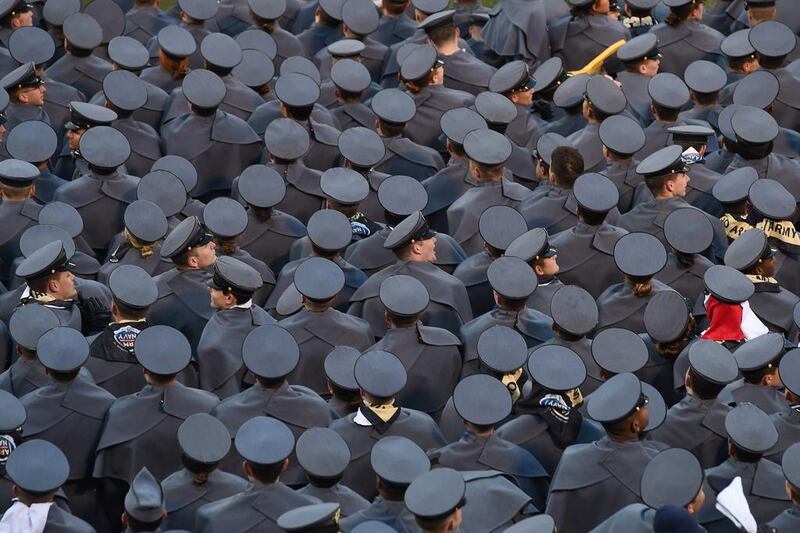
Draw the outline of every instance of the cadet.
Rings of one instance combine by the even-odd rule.
[[[58,141],[55,131],[45,122],[31,120],[13,130],[13,135],[10,131],[4,139],[5,147],[11,157],[15,159],[31,163],[39,169],[40,174],[34,181],[33,197],[42,204],[46,204],[52,201],[55,191],[67,181],[51,172],[49,166],[49,160],[56,152]]]
[[[62,509],[58,504],[54,504],[54,499],[59,488],[67,480],[70,468],[67,459],[58,447],[44,440],[34,439],[18,445],[7,459],[5,466],[5,474],[13,483],[13,492],[16,500],[4,516],[4,523],[13,529],[28,530],[32,527],[38,529],[52,531],[66,531],[80,533],[94,532],[94,528],[87,523]],[[33,525],[31,507],[35,504],[43,504],[47,506],[46,513],[36,514]]]
[[[326,380],[326,384],[330,397],[327,401],[337,414],[342,418],[356,411],[361,403],[361,399],[358,385],[354,377],[354,370],[355,362],[362,353],[358,350],[351,347],[344,346],[334,348],[326,357],[324,363],[324,369]]]
[[[99,105],[83,103],[82,101],[74,101],[69,103],[69,121],[63,126],[66,130],[66,137],[55,163],[55,174],[65,176],[71,180],[76,178],[88,172],[88,165],[80,151],[80,140],[83,134],[89,129],[96,126],[110,126],[113,121],[117,119],[117,114],[111,110]]]
[[[394,275],[385,279],[380,286],[379,296],[381,304],[386,308],[387,331],[381,340],[369,349],[393,353],[402,361],[410,383],[395,397],[398,405],[427,413],[437,421],[458,380],[461,371],[460,342],[455,335],[444,329],[422,325],[419,317],[429,305],[430,299],[425,286],[419,281],[407,275]]]
[[[231,439],[227,429],[220,421],[205,413],[198,413],[190,416],[178,428],[177,436],[182,455],[183,468],[173,473],[162,481],[164,496],[163,510],[167,512],[161,529],[165,531],[180,528],[190,530],[194,528],[195,520],[198,509],[204,505],[243,492],[248,486],[248,482],[240,476],[218,470],[218,465],[227,454],[231,447]]]
[[[0,84],[8,93],[10,101],[5,111],[8,120],[4,125],[7,132],[11,131],[19,124],[28,120],[38,120],[49,124],[50,122],[46,112],[43,108],[45,94],[46,90],[44,81],[37,76],[35,65],[31,62],[23,64],[0,79]]]
[[[337,122],[339,129],[343,131],[353,127],[364,127],[374,130],[377,117],[367,104],[361,101],[367,97],[367,91],[372,85],[366,67],[356,60],[350,59],[341,59],[334,64],[331,69],[331,81],[335,88],[336,104],[331,107],[331,112]]]
[[[797,515],[797,507],[800,494],[800,479],[798,475],[800,463],[800,446],[794,444],[785,452],[782,467],[784,476],[786,480],[786,491],[792,502],[793,505],[766,524],[768,528],[774,528],[780,532],[793,530],[800,522]]]
[[[256,528],[260,531],[269,532],[282,531],[276,523],[280,515],[289,510],[318,502],[315,498],[298,494],[280,481],[280,476],[287,465],[295,443],[295,439],[290,429],[280,421],[266,416],[256,416],[243,423],[236,432],[234,441],[237,454],[244,459],[241,464],[251,485],[240,493],[203,506],[197,512],[194,530],[199,533],[213,533],[225,531],[240,533]]]
[[[297,492],[315,498],[328,503],[334,503],[340,506],[342,516],[347,517],[365,509],[370,506],[369,502],[349,488],[339,482],[344,471],[350,461],[351,453],[346,443],[339,434],[328,428],[309,428],[297,440],[296,449],[297,461],[305,472],[309,483]]]
[[[183,205],[179,212],[180,218],[185,218],[191,216],[201,217],[204,206],[202,202],[187,195],[195,186],[197,182],[197,172],[193,164],[181,156],[167,155],[156,161],[151,170],[151,174],[160,171],[165,171],[177,177],[182,183],[187,196]],[[153,187],[152,192],[154,197],[159,198],[166,195],[160,192],[160,187]],[[165,181],[171,181],[168,176],[161,174],[155,174]],[[162,186],[167,186],[167,183],[161,183]],[[152,185],[156,185],[155,179]],[[168,188],[173,189],[172,184]],[[178,187],[174,187],[176,191]]]
[[[567,144],[577,149],[583,155],[585,172],[602,172],[606,167],[602,142],[599,135],[600,124],[609,117],[623,112],[627,105],[626,97],[619,87],[612,81],[602,76],[594,76],[589,79],[585,87],[582,109],[582,113],[588,122],[586,126],[567,137]]]
[[[8,322],[8,329],[15,346],[16,357],[12,356],[13,362],[0,376],[0,389],[19,398],[47,384],[48,380],[44,367],[39,361],[36,355],[36,345],[39,339],[44,333],[53,328],[59,326],[59,320],[53,311],[44,305],[27,305],[16,309]],[[0,505],[4,504],[5,500],[0,500]]]
[[[736,349],[734,355],[743,378],[727,386],[719,395],[720,401],[724,403],[736,402],[738,404],[745,402],[752,403],[769,415],[787,410],[787,406],[778,389],[782,387],[779,369],[779,363],[785,352],[783,337],[778,333],[768,333],[763,335],[750,339]]]
[[[734,92],[734,103],[727,106],[734,114],[742,106],[751,106],[760,108],[770,113],[780,90],[780,83],[775,75],[766,70],[761,70],[748,75],[736,85]],[[799,134],[795,131],[779,126],[779,134],[773,142],[773,152],[791,158],[797,157],[798,151],[798,138]],[[728,130],[732,129],[730,122],[731,113],[726,124]],[[730,130],[725,133],[730,134]],[[733,136],[735,141],[735,131]]]
[[[643,179],[635,170],[640,162],[633,156],[644,146],[645,140],[644,130],[632,119],[621,114],[607,118],[601,125],[599,131],[600,140],[603,144],[603,153],[608,167],[601,173],[610,179],[618,189],[619,195],[617,206],[620,213],[627,213],[635,204],[638,186],[643,183]]]
[[[516,106],[516,116],[509,124],[505,132],[509,139],[519,146],[530,148],[534,147],[538,139],[544,132],[544,125],[540,123],[530,109],[533,99],[533,89],[536,83],[527,64],[519,59],[505,64],[491,76],[488,87],[490,91],[504,95]],[[504,31],[508,31],[507,27]]]
[[[352,170],[364,177],[368,183],[367,194],[366,198],[359,202],[359,210],[362,214],[362,222],[371,227],[377,226],[373,222],[381,223],[385,222],[384,212],[378,200],[377,190],[384,180],[389,177],[386,173],[374,171],[373,167],[383,160],[386,152],[383,142],[380,137],[374,130],[374,119],[369,127],[355,126],[343,131],[336,142],[343,161],[341,166]],[[336,195],[343,197],[346,191],[341,191]],[[350,193],[351,198],[355,198],[354,191]]]
[[[158,34],[161,29],[169,25],[171,21],[158,10],[157,3],[150,0],[134,0],[132,9],[125,14],[125,31],[124,35],[135,39],[143,45],[147,45],[148,41],[154,36]]]
[[[610,327],[620,327],[642,334],[645,330],[643,321],[644,307],[655,294],[673,289],[652,277],[663,269],[667,261],[667,253],[662,244],[654,236],[644,233],[636,232],[621,237],[614,246],[614,261],[624,278],[624,282],[611,285],[598,296],[597,301],[599,313],[598,329]]]
[[[159,30],[156,36],[150,38],[148,45],[152,55],[153,46],[157,47],[158,63],[143,70],[140,76],[144,82],[150,83],[168,93],[181,86],[181,81],[185,78],[188,67],[189,59],[196,54],[198,44],[190,33],[181,25],[169,25]]]
[[[537,287],[533,294],[528,298],[527,306],[545,314],[550,313],[550,306],[553,295],[564,285],[556,276],[559,272],[558,257],[558,250],[549,244],[547,232],[541,228],[535,228],[522,234],[509,244],[505,252],[505,256],[518,257],[527,263],[533,269],[537,279]]]
[[[448,225],[446,213],[447,209],[467,191],[477,184],[463,146],[464,140],[467,134],[476,129],[484,129],[488,127],[486,121],[475,111],[465,108],[450,109],[442,115],[440,126],[446,139],[446,148],[450,157],[447,166],[443,168],[422,182],[427,192],[428,200],[422,210],[435,230],[448,234]]]
[[[479,221],[479,232],[483,241],[483,251],[474,254],[466,259],[456,268],[453,275],[462,281],[467,289],[473,314],[478,316],[488,312],[494,307],[494,303],[488,278],[487,271],[493,261],[502,256],[510,244],[518,237],[525,233],[527,228],[524,218],[518,211],[510,207],[497,205],[490,207],[481,214]]]
[[[298,532],[333,531],[339,531],[340,504],[334,503],[321,503],[296,508],[286,512],[279,516],[277,524],[283,531],[292,532]]]
[[[383,159],[375,166],[375,170],[384,172],[390,175],[408,175],[421,182],[443,168],[444,164],[441,155],[436,150],[426,145],[421,145],[404,136],[405,125],[412,120],[416,113],[416,107],[414,99],[410,96],[397,89],[384,89],[376,94],[371,100],[371,108],[378,118],[376,128],[383,141],[386,148],[386,153]]]
[[[376,475],[378,494],[370,506],[342,520],[342,530],[350,531],[361,523],[372,520],[384,523],[399,531],[413,531],[415,526],[413,516],[403,503],[405,493],[412,482],[429,471],[431,464],[424,451],[416,444],[407,438],[400,436],[386,436],[375,443],[370,452],[370,464]]]
[[[724,37],[720,32],[700,22],[704,7],[700,0],[666,0],[665,5],[670,8],[670,13],[663,23],[658,24],[651,31],[658,39],[660,49],[664,56],[661,62],[660,71],[682,76],[687,67],[696,60],[708,60],[712,62],[720,63],[722,59],[719,49]]]
[[[182,156],[193,163],[198,172],[198,183],[191,192],[194,197],[217,194],[221,191],[229,190],[233,179],[258,157],[259,139],[253,130],[241,119],[218,109],[226,94],[225,83],[213,72],[201,69],[193,71],[184,78],[182,85],[183,94],[190,104],[190,111],[163,125],[161,132],[164,153]]]
[[[121,517],[122,525],[126,527],[125,533],[131,533],[141,531],[162,531],[159,527],[166,516],[165,495],[161,484],[150,472],[147,468],[143,467],[137,474],[125,496],[124,507],[124,512]]]
[[[94,478],[100,478],[102,484],[101,499],[108,525],[114,523],[120,512],[122,495],[141,467],[146,466],[159,478],[164,478],[178,468],[181,460],[176,431],[180,424],[192,414],[209,412],[220,401],[213,394],[185,386],[175,379],[190,363],[192,348],[180,332],[168,326],[158,325],[148,327],[137,336],[133,349],[140,364],[143,368],[147,385],[137,393],[117,399],[108,412],[98,445],[94,468]]]
[[[649,422],[648,405],[649,400],[642,392],[642,385],[634,375],[624,372],[613,377],[600,386],[587,402],[587,415],[602,424],[608,435],[592,443],[569,446],[562,456],[552,480],[546,513],[553,517],[559,529],[571,531],[588,531],[625,506],[640,501],[640,488],[635,480],[639,480],[647,464],[660,451],[667,447],[657,441],[641,441],[640,435]],[[586,501],[597,502],[590,511],[581,504]]]
[[[654,76],[648,83],[648,92],[652,101],[651,108],[653,120],[644,130],[646,140],[644,146],[636,154],[636,159],[643,160],[667,145],[669,137],[669,129],[675,126],[680,111],[690,100],[689,90],[681,78],[668,72],[664,72]]]
[[[241,391],[245,372],[240,352],[243,341],[250,332],[258,326],[275,323],[273,319],[253,301],[254,293],[262,286],[262,278],[256,270],[236,258],[223,256],[217,259],[213,267],[214,276],[207,281],[211,296],[211,305],[216,311],[204,328],[197,347],[197,360],[200,388],[210,391],[222,399],[229,397]]]
[[[290,383],[310,388],[320,395],[328,394],[324,374],[324,362],[327,355],[334,349],[341,346],[352,346],[362,352],[374,342],[368,322],[333,308],[336,299],[344,287],[345,277],[337,263],[321,257],[311,257],[299,265],[294,273],[294,288],[302,299],[300,311],[280,321],[279,325],[291,333],[297,341],[300,349],[300,362],[287,378]]]
[[[678,209],[669,214],[664,223],[664,230],[665,238],[671,248],[665,267],[658,273],[654,277],[678,292],[690,302],[696,302],[704,289],[703,278],[706,270],[714,264],[703,255],[711,245],[713,238],[713,229],[706,215],[698,210],[684,210]]]
[[[657,74],[662,56],[658,49],[658,39],[653,33],[645,33],[635,37],[623,45],[617,52],[617,58],[624,64],[624,69],[617,74],[616,79],[620,84],[634,117],[642,127],[647,127],[652,120],[651,99],[648,89],[649,81]],[[625,136],[624,130],[619,130],[623,137]]]
[[[741,478],[742,489],[751,513],[757,522],[762,524],[772,519],[791,506],[791,501],[785,490],[784,478],[778,465],[764,458],[763,454],[776,443],[778,435],[769,417],[755,405],[748,403],[736,405],[725,417],[725,429],[728,435],[728,458],[725,462],[706,471],[706,504],[699,514],[698,521],[707,529],[723,531],[719,528],[728,525],[728,530],[733,530],[728,521],[716,507],[717,495],[737,478]]]
[[[261,414],[271,416],[285,424],[297,437],[310,427],[325,427],[336,417],[327,403],[313,391],[302,386],[289,385],[286,378],[297,366],[299,359],[299,349],[297,343],[289,332],[275,325],[262,325],[252,330],[245,339],[241,349],[244,365],[254,375],[255,385],[229,397],[212,410],[211,414],[223,422],[232,436],[247,421]],[[286,483],[293,486],[303,485],[304,479],[303,472],[292,455],[289,466],[283,475]],[[221,467],[228,472],[240,473],[239,453],[230,453],[223,462]]]
[[[493,309],[468,322],[461,327],[459,335],[463,343],[464,361],[462,371],[462,376],[471,375],[477,371],[480,339],[485,331],[496,325],[506,326],[520,333],[528,347],[536,346],[552,337],[552,320],[542,312],[526,306],[527,300],[536,289],[536,275],[522,259],[513,256],[499,258],[492,262],[487,271],[487,277],[493,292],[495,304]]]
[[[159,295],[158,299],[148,312],[148,317],[152,323],[170,325],[184,333],[195,351],[204,327],[213,314],[208,295],[207,281],[211,278],[211,269],[216,259],[215,247],[212,236],[208,234],[197,217],[187,217],[165,238],[160,252],[162,257],[173,261],[176,267],[155,277]]]
[[[247,3],[253,23],[252,27],[262,30],[272,37],[276,46],[276,54],[273,59],[275,68],[279,69],[283,61],[289,57],[306,55],[303,44],[291,33],[282,27],[279,20],[287,14],[287,2],[283,0],[274,1],[268,0],[248,0]]]
[[[378,27],[372,37],[379,42],[387,46],[391,46],[404,41],[415,33],[416,26],[413,20],[409,17],[405,16],[405,12],[408,10],[409,4],[408,0],[384,0],[379,7],[381,16]]]
[[[738,369],[735,359],[725,347],[709,340],[700,340],[688,346],[688,356],[689,368],[684,377],[686,395],[676,404],[669,409],[665,422],[650,434],[651,438],[670,446],[689,450],[698,458],[703,468],[711,468],[723,461],[726,454],[727,437],[724,420],[731,407],[716,400],[718,395],[725,386],[737,379]]]
[[[678,116],[678,122],[685,123],[695,120],[701,120],[706,122],[714,128],[718,128],[718,116],[723,107],[718,102],[721,90],[727,83],[727,75],[718,64],[700,60],[689,65],[684,74],[684,80],[691,93],[692,108],[681,112]]]
[[[560,6],[554,6],[548,2],[531,2],[523,4],[518,4],[511,2],[500,2],[493,11],[481,34],[492,54],[500,57],[500,61],[522,56],[526,63],[534,64],[547,59],[550,54],[550,44],[548,40],[548,25],[554,22],[548,11],[551,9],[557,12],[566,10],[566,5]]]
[[[583,105],[585,92],[588,82],[591,77],[589,74],[580,74],[571,78],[567,78],[556,90],[553,94],[553,102],[555,106],[563,112],[562,118],[552,124],[548,129],[548,131],[564,136],[569,136],[581,130],[588,125],[588,121],[586,117],[583,113]]]
[[[778,433],[778,442],[765,454],[766,458],[779,464],[786,464],[786,456],[792,443],[797,442],[798,424],[796,405],[800,404],[798,400],[800,389],[798,366],[800,353],[797,349],[792,349],[782,358],[779,366],[782,384],[784,384],[784,398],[790,409],[778,412],[770,416]]]
[[[91,15],[84,13],[73,13],[64,19],[62,27],[65,41],[65,54],[46,69],[45,73],[47,77],[72,86],[86,96],[93,95],[101,89],[101,84],[105,75],[112,70],[112,65],[105,60],[92,54],[93,50],[101,45],[103,38],[103,30],[100,25]]]
[[[794,96],[800,88],[800,83],[788,69],[782,67],[788,55],[794,51],[797,45],[797,39],[792,30],[783,23],[775,21],[767,21],[757,25],[751,29],[748,35],[750,43],[755,50],[760,68],[771,72],[776,75],[780,83],[780,91],[772,108],[772,114],[783,128],[797,129],[800,125],[800,105]]]
[[[656,516],[658,510],[670,506],[685,508],[690,515],[696,515],[703,507],[705,496],[703,489],[704,474],[703,469],[696,457],[686,450],[670,449],[657,454],[647,465],[642,475],[641,484],[641,496],[643,503],[635,503],[625,507],[614,514],[591,531],[601,533],[621,530],[640,533],[653,531],[657,521]],[[659,525],[654,529],[659,530]]]
[[[350,300],[351,304],[348,313],[364,318],[370,323],[373,334],[377,337],[382,337],[386,330],[383,305],[379,299],[379,288],[384,279],[396,274],[408,274],[424,284],[432,301],[420,320],[425,325],[444,328],[455,334],[462,325],[473,318],[466,289],[460,280],[444,272],[433,264],[436,259],[435,243],[436,235],[429,227],[425,218],[419,211],[408,216],[394,228],[384,243],[384,248],[393,250],[398,258],[397,262],[373,275],[354,293]]]
[[[680,145],[685,150],[681,157],[688,165],[688,175],[690,179],[687,189],[687,193],[684,198],[686,202],[714,216],[721,216],[723,212],[722,206],[714,198],[712,192],[714,186],[721,178],[720,174],[710,168],[706,165],[705,156],[707,152],[709,139],[714,137],[714,130],[710,127],[699,125],[691,125],[675,126],[668,129],[672,144]]]
[[[747,219],[748,211],[747,200],[750,187],[758,178],[757,172],[751,167],[743,167],[727,174],[716,183],[712,191],[715,198],[723,207],[725,213],[720,219],[730,243],[752,227]]]
[[[76,208],[84,221],[84,236],[89,245],[97,252],[104,250],[116,234],[123,230],[124,226],[123,220],[125,208],[135,200],[135,190],[138,180],[134,177],[124,173],[120,168],[131,155],[130,145],[122,133],[110,127],[98,126],[81,134],[80,147],[81,155],[89,165],[89,172],[60,188],[54,195],[55,201],[62,201]]]
[[[11,270],[14,259],[20,256],[19,241],[25,230],[38,222],[38,216],[41,206],[33,198],[35,187],[34,181],[39,177],[39,170],[31,164],[20,160],[11,159],[0,162],[0,189],[2,193],[3,201],[0,207],[0,222],[3,226],[0,249],[0,257],[2,257],[3,267],[1,271],[0,280],[5,286],[9,283],[12,274]]]
[[[43,334],[37,342],[37,358],[45,368],[51,382],[21,398],[28,415],[22,430],[27,439],[36,438],[51,442],[64,452],[70,464],[69,473],[64,489],[74,514],[91,523],[96,523],[97,492],[96,483],[91,474],[95,444],[99,439],[104,418],[115,398],[110,393],[86,379],[79,376],[79,371],[89,356],[89,345],[79,331],[65,327],[56,327]]]
[[[440,466],[464,470],[481,470],[494,469],[499,470],[513,477],[519,486],[533,499],[533,503],[539,508],[544,506],[549,475],[534,456],[522,448],[503,439],[494,431],[494,426],[511,414],[512,402],[506,386],[496,378],[485,375],[474,375],[465,378],[458,384],[453,395],[453,404],[456,411],[463,419],[466,431],[459,440],[444,447],[429,452],[432,462]]]
[[[4,448],[0,469],[0,513],[4,513],[13,503],[13,481],[6,476],[5,466],[9,456],[21,442],[21,429],[27,415],[20,401],[13,395],[3,390],[0,394],[0,404],[2,408],[0,418],[0,435]]]
[[[387,53],[389,44],[381,42],[377,35],[373,35],[380,26],[380,17],[372,14],[380,15],[362,0],[355,0],[351,2],[345,2],[342,6],[342,32],[346,38],[358,40],[366,46],[360,53],[360,61],[368,70],[373,81],[378,82],[380,78]]]
[[[409,511],[414,514],[418,526],[424,531],[457,531],[462,521],[462,509],[466,503],[466,484],[462,475],[454,470],[447,468],[440,468],[420,476],[407,488],[404,500]]]
[[[144,107],[148,100],[148,91],[144,81],[134,74],[124,70],[114,70],[103,79],[103,90],[106,106],[117,113],[118,119],[112,123],[112,127],[123,133],[131,146],[131,156],[126,162],[126,167],[131,174],[139,177],[143,176],[149,172],[154,162],[161,157],[160,137],[154,128],[133,116],[134,112]]]
[[[550,47],[553,55],[563,57],[565,69],[569,71],[581,69],[602,52],[621,39],[628,39],[631,33],[617,20],[609,16],[609,4],[604,2],[595,0],[568,0],[572,16],[566,16],[553,23],[549,28],[550,36]]]
[[[236,41],[227,35],[216,33],[205,37],[201,43],[200,50],[205,63],[205,67],[219,76],[225,84],[226,92],[223,102],[219,106],[220,110],[246,120],[258,106],[264,103],[263,99],[254,91],[237,78],[231,74],[232,70],[241,63],[243,56],[241,47]]]

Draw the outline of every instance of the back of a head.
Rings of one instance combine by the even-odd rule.
[[[584,173],[584,161],[582,156],[578,150],[570,146],[559,146],[552,152],[550,169],[555,177],[556,184],[564,188],[571,189],[578,177]]]
[[[686,509],[672,505],[668,505],[659,509],[656,513],[653,523],[653,529],[654,533],[697,533],[701,531],[697,522],[689,513]]]

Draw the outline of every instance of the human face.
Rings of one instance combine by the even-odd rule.
[[[79,145],[81,137],[86,130],[87,129],[80,129],[76,130],[67,130],[67,137],[70,150],[75,151],[79,149]]]
[[[645,59],[639,66],[639,71],[643,76],[650,77],[654,77],[658,73],[660,65],[660,59]]]
[[[610,5],[609,0],[596,0],[594,4],[592,9],[594,13],[599,14],[608,14],[610,10]]]
[[[776,260],[774,256],[759,261],[758,266],[758,272],[762,275],[766,277],[770,277],[774,276],[776,269]]]
[[[21,27],[29,27],[33,25],[33,11],[29,10],[16,15],[12,20],[11,25],[13,29]]]
[[[215,252],[216,244],[212,241],[205,245],[193,249],[193,256],[196,260],[195,265],[200,269],[206,269],[214,265],[217,257]]]
[[[559,272],[560,268],[557,262],[558,255],[554,255],[554,256],[537,260],[535,269],[537,276],[555,276]]]
[[[512,92],[511,96],[511,100],[516,104],[523,106],[530,106],[532,103],[533,89],[529,89],[525,90],[521,90]]]
[[[673,179],[668,182],[671,184],[671,192],[674,197],[685,197],[687,190],[687,186],[690,180],[689,176],[685,173],[676,173]]]
[[[230,297],[222,291],[214,288],[209,288],[210,293],[210,297],[211,307],[214,309],[227,309],[231,306],[229,301]]]
[[[46,85],[42,83],[37,87],[33,87],[23,90],[19,95],[20,101],[33,106],[42,106],[44,103],[44,98],[46,91]]]
[[[425,240],[417,241],[414,243],[418,248],[417,253],[419,256],[421,261],[434,262],[437,258],[435,246],[437,240],[435,236]]]
[[[59,272],[55,279],[55,284],[51,283],[51,288],[55,289],[53,292],[56,298],[66,300],[75,298],[77,294],[77,291],[75,283],[75,276],[70,272]]]

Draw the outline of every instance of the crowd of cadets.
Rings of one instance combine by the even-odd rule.
[[[800,2],[793,0],[500,0],[491,10],[466,0],[181,0],[164,12],[154,0],[0,0],[0,533],[102,532],[587,533],[800,532],[800,214]]]

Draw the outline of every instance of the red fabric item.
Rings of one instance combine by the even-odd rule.
[[[710,295],[705,304],[707,316],[711,325],[701,336],[701,338],[716,341],[740,341],[745,339],[741,326],[743,315],[743,309],[741,304],[729,304],[721,302]]]

